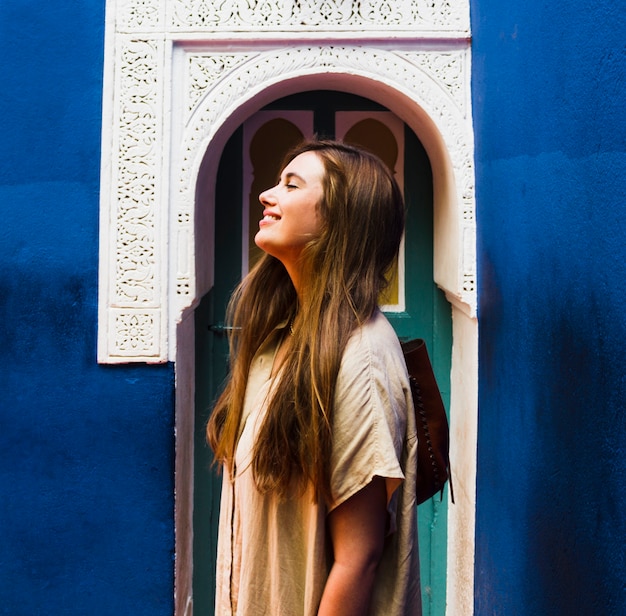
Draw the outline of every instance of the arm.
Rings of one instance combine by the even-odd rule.
[[[377,567],[383,550],[387,520],[387,498],[385,480],[380,477],[375,477],[369,484],[331,512],[328,517],[328,525],[333,548],[334,560],[322,597],[318,616],[354,616],[368,614],[370,598]]]

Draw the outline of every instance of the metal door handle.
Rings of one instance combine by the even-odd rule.
[[[221,321],[220,323],[212,324],[208,326],[208,330],[216,334],[222,335],[227,332],[241,329],[240,327],[236,327],[224,325]]]

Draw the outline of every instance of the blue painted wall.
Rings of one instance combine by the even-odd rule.
[[[3,0],[0,4],[0,422],[0,613],[15,616],[173,614],[173,370],[171,366],[99,367],[96,363],[96,316],[97,294],[99,179],[104,13],[104,1],[44,2],[37,0]]]
[[[626,363],[624,359],[626,279],[626,71],[623,1],[557,3],[472,0],[479,269],[480,362],[476,558],[476,613],[480,615],[617,615],[626,613]],[[97,241],[104,1],[46,3],[39,0],[3,0],[0,4],[0,423],[0,613],[13,615],[72,615],[171,614],[173,610],[173,367],[96,365]]]
[[[473,98],[476,133],[479,275],[480,361],[475,603],[477,615],[615,616],[626,613],[626,50],[626,14],[623,1],[571,2],[472,0]]]

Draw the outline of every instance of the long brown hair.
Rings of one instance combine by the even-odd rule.
[[[241,419],[248,373],[255,353],[281,323],[290,322],[292,334],[280,377],[272,388],[267,413],[254,446],[252,467],[256,485],[260,491],[274,491],[281,496],[287,496],[296,485],[303,489],[310,481],[317,497],[330,498],[329,462],[332,444],[332,421],[336,383],[343,352],[351,333],[370,318],[376,309],[379,295],[387,281],[386,275],[397,254],[404,227],[404,205],[400,190],[388,167],[374,155],[360,148],[335,141],[308,141],[293,149],[285,159],[287,163],[300,154],[311,151],[318,155],[324,166],[323,197],[318,206],[322,222],[321,235],[308,243],[301,255],[303,289],[299,299],[283,264],[266,253],[240,284],[229,302],[228,319],[233,327],[230,343],[231,360],[230,375],[207,424],[207,438],[218,461],[227,465],[231,473]]]

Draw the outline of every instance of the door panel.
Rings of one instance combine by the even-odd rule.
[[[276,182],[280,156],[274,149],[288,146],[305,136],[341,137],[371,148],[392,167],[404,192],[407,208],[407,227],[392,294],[383,308],[401,339],[421,337],[426,340],[444,401],[448,407],[451,342],[451,310],[443,294],[433,282],[433,250],[432,175],[427,155],[416,136],[396,117],[375,103],[352,95],[325,91],[295,95],[276,102],[246,122],[231,139],[225,149],[218,174],[216,193],[215,252],[215,285],[196,310],[197,342],[194,543],[194,611],[197,616],[213,614],[214,573],[220,481],[211,468],[211,454],[204,441],[204,430],[210,406],[226,374],[228,352],[226,338],[216,325],[223,323],[226,304],[231,291],[254,258],[255,248],[252,241],[261,212],[257,193]],[[432,499],[419,507],[418,523],[424,615],[445,615],[447,500]],[[271,159],[275,166],[264,164]]]
[[[405,141],[404,124],[394,114],[384,111],[341,111],[336,113],[336,137],[350,143],[362,146],[376,154],[390,168],[404,195],[404,172],[405,158],[404,145]],[[405,311],[405,254],[403,237],[398,258],[389,275],[389,285],[379,299],[379,304],[386,313],[399,313]]]
[[[215,564],[221,483],[221,478],[216,474],[211,451],[206,442],[205,431],[212,403],[227,374],[228,366],[228,347],[226,335],[214,326],[224,322],[226,305],[231,292],[239,280],[241,271],[241,256],[242,148],[242,130],[238,129],[227,143],[219,165],[216,188],[215,227],[215,271],[213,288],[202,300],[195,312],[196,348],[195,436],[194,443],[193,588],[194,615],[199,616],[210,616],[214,614]]]

